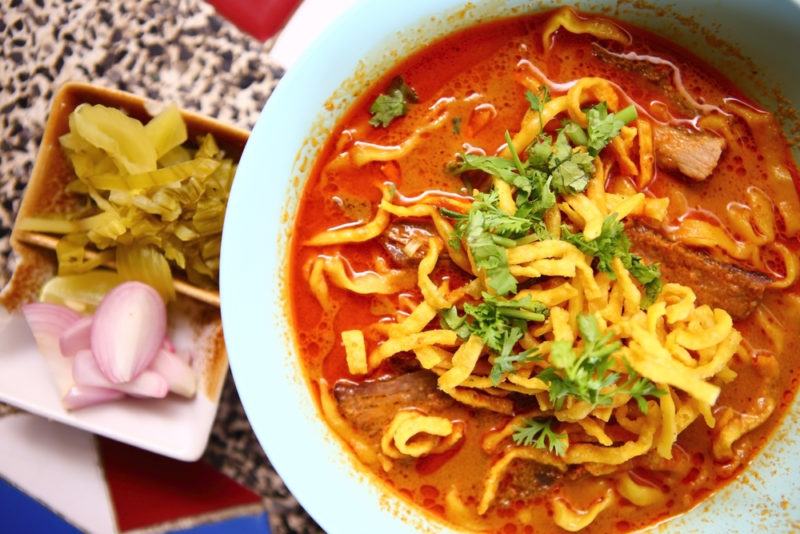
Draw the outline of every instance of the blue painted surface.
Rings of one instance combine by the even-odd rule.
[[[233,518],[212,523],[197,526],[182,530],[172,531],[176,534],[269,534],[270,530],[266,512],[260,514]]]
[[[4,480],[0,478],[0,532],[12,533],[23,532],[27,534],[45,533],[50,534],[80,534],[79,530],[34,499],[19,490]]]

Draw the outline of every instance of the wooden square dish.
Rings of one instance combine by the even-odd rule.
[[[0,400],[41,416],[175,458],[190,461],[200,457],[207,442],[228,367],[219,312],[219,296],[217,291],[194,286],[176,278],[177,299],[168,306],[169,334],[177,350],[189,355],[197,377],[197,393],[191,400],[171,395],[162,399],[125,399],[70,412],[63,407],[54,379],[68,363],[42,357],[20,310],[21,305],[36,301],[43,284],[57,273],[57,263],[54,248],[57,237],[26,232],[13,228],[10,242],[16,255],[16,268],[10,281],[0,294],[0,321]],[[157,104],[131,94],[82,83],[69,82],[55,96],[36,162],[19,210],[18,218],[66,212],[75,207],[76,198],[64,189],[75,177],[71,164],[60,146],[59,137],[69,131],[68,115],[81,103],[100,104],[120,109],[130,116],[145,122],[153,115],[147,111],[160,111]],[[237,163],[248,138],[248,132],[195,113],[180,111],[191,140],[210,132],[222,150]]]

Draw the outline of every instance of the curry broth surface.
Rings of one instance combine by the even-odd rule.
[[[514,78],[518,61],[528,59],[556,83],[588,76],[602,76],[618,84],[635,101],[657,113],[666,106],[672,116],[691,120],[695,115],[675,93],[671,85],[645,69],[623,68],[603,58],[594,37],[557,31],[551,51],[542,53],[541,32],[546,13],[480,25],[442,39],[402,63],[361,97],[332,133],[304,190],[294,228],[290,268],[292,320],[304,366],[312,382],[324,377],[331,385],[340,379],[363,380],[348,374],[340,331],[364,328],[382,319],[381,297],[359,296],[331,286],[331,296],[340,306],[333,323],[324,316],[306,281],[308,264],[320,251],[301,245],[310,236],[332,227],[370,220],[380,199],[379,184],[391,180],[402,195],[413,196],[432,189],[467,195],[462,179],[446,171],[456,154],[471,145],[493,154],[503,141],[503,132],[517,130],[527,106],[523,88]],[[660,486],[669,492],[665,503],[639,508],[625,501],[603,512],[585,532],[621,532],[639,528],[685,511],[734,477],[765,442],[794,396],[800,359],[800,322],[784,321],[788,344],[778,356],[780,375],[771,387],[753,365],[733,365],[739,377],[725,388],[714,410],[727,406],[743,411],[768,395],[780,403],[768,422],[736,442],[741,461],[728,466],[715,463],[710,453],[711,431],[699,419],[679,436],[676,458],[691,466],[681,479],[664,479],[643,467],[633,471],[640,481]],[[444,515],[443,498],[453,484],[467,505],[475,507],[492,459],[480,449],[480,436],[506,419],[497,414],[459,407],[441,416],[467,422],[466,440],[453,451],[415,461],[397,462],[389,473],[376,473],[401,495],[440,516]],[[748,150],[728,146],[713,176],[704,183],[692,183],[659,169],[648,189],[653,195],[670,197],[670,212],[665,227],[688,215],[722,219],[728,202],[744,202],[747,185],[757,185],[770,192],[764,159],[752,138],[745,139]],[[342,133],[354,132],[357,139],[385,145],[399,143],[425,122],[427,109],[441,98],[454,98],[450,114],[461,118],[460,130],[450,122],[430,133],[412,153],[396,163],[370,163],[363,167],[322,173],[324,167],[336,154],[335,143]],[[720,104],[728,97],[757,107],[721,75],[685,51],[655,35],[619,22],[634,38],[626,50],[667,60],[679,68],[686,89],[701,103]],[[528,501],[495,503],[485,517],[486,530],[502,532],[564,532],[553,524],[547,502],[554,492],[566,495],[575,506],[588,505],[601,494],[600,487],[563,480],[543,495]],[[419,94],[419,103],[411,106],[409,113],[386,129],[368,126],[370,104],[395,75],[401,75]],[[380,244],[370,242],[340,247],[355,270],[369,270],[378,256],[390,261]],[[800,312],[796,291],[768,292],[764,306],[779,319]],[[755,352],[775,350],[751,317],[736,324]],[[476,133],[474,107],[489,103],[498,114]],[[437,284],[449,276],[451,289],[467,281],[458,272],[439,268],[432,276]],[[785,142],[775,150],[791,159]],[[375,347],[378,340],[367,337],[367,351]],[[797,242],[780,241],[797,252]],[[422,297],[413,290],[410,294],[418,302]]]

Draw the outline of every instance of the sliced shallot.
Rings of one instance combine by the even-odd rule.
[[[63,404],[67,410],[75,410],[101,403],[117,400],[124,397],[125,393],[114,389],[84,386],[79,386],[75,385],[69,390],[62,400]]]
[[[171,352],[176,352],[175,347],[171,340],[170,341],[169,337],[165,337],[162,344],[161,350],[165,350]]]
[[[73,367],[73,377],[77,385],[111,389],[126,393],[133,396],[143,397],[162,398],[166,396],[169,390],[169,386],[166,380],[158,373],[148,370],[139,374],[132,381],[124,383],[113,383],[104,376],[90,351],[84,350],[78,352],[74,358]]]
[[[62,334],[81,319],[81,315],[70,309],[60,305],[41,303],[32,303],[22,306],[23,314],[33,334],[40,352],[47,356],[61,356],[59,340]]]
[[[170,391],[179,395],[190,398],[194,396],[196,391],[196,378],[194,370],[183,360],[175,353],[162,349],[157,355],[149,369],[159,374],[167,381]]]
[[[61,353],[65,357],[73,357],[78,351],[90,349],[91,343],[91,327],[93,320],[93,316],[87,316],[81,318],[64,331],[59,338],[59,345]]]
[[[91,330],[91,350],[102,373],[111,383],[120,384],[133,381],[152,363],[162,345],[166,331],[166,310],[165,305],[158,292],[149,286],[139,282],[126,282],[111,290],[104,298],[96,312]]]

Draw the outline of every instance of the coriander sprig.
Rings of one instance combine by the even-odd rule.
[[[494,190],[489,193],[476,195],[469,212],[465,215],[444,209],[439,210],[443,215],[456,220],[455,231],[448,243],[455,248],[460,247],[462,239],[466,241],[476,265],[486,273],[488,286],[499,295],[516,292],[517,282],[509,271],[506,248],[517,245],[515,239],[525,235],[531,230],[533,223],[530,219],[504,213],[498,206],[498,194]]]
[[[379,95],[372,104],[369,110],[372,117],[368,122],[375,127],[388,127],[394,119],[405,115],[408,110],[408,102],[414,103],[418,102],[418,96],[415,90],[406,83],[403,78],[398,76],[392,80],[386,92]]]
[[[512,436],[514,443],[518,445],[531,446],[538,448],[547,449],[558,456],[562,456],[566,453],[569,443],[567,434],[555,432],[552,428],[552,419],[548,418],[543,420],[531,419],[527,419],[523,421],[522,425],[516,428]]]
[[[662,286],[660,266],[656,264],[646,265],[641,257],[630,252],[631,244],[624,231],[624,224],[618,220],[616,214],[611,214],[604,220],[601,230],[600,236],[592,240],[587,240],[582,233],[573,233],[567,226],[562,226],[562,239],[576,246],[580,251],[597,259],[597,268],[608,274],[611,279],[616,279],[610,262],[615,258],[619,258],[627,270],[643,285],[646,292],[641,304],[644,309],[655,301],[661,290]]]
[[[595,317],[589,314],[578,315],[578,329],[584,344],[579,355],[570,342],[562,340],[554,342],[551,348],[550,359],[551,366],[539,373],[537,377],[548,384],[549,399],[556,411],[561,409],[568,396],[586,402],[593,406],[610,405],[616,394],[627,394],[634,398],[642,411],[646,412],[647,406],[645,397],[663,394],[653,383],[645,378],[640,378],[628,367],[628,380],[621,386],[615,387],[620,379],[620,374],[610,370],[615,361],[611,358],[622,346],[618,340],[612,340],[612,332],[601,333]]]
[[[494,384],[499,383],[505,373],[513,372],[517,365],[535,361],[539,358],[534,350],[514,354],[514,348],[526,331],[528,322],[542,322],[548,317],[549,311],[542,303],[533,300],[528,296],[514,300],[507,300],[483,293],[483,301],[478,304],[464,304],[464,316],[460,316],[455,306],[441,313],[442,326],[455,331],[463,340],[472,335],[480,337],[488,348],[493,351],[495,355],[490,377]]]

